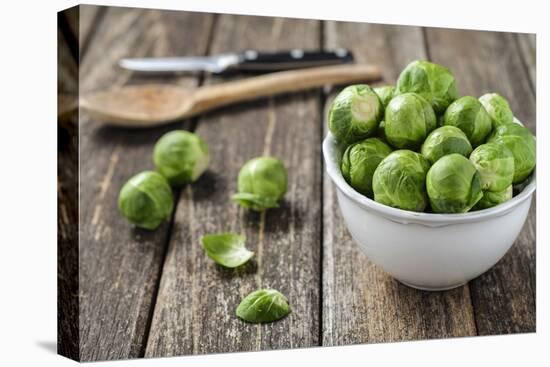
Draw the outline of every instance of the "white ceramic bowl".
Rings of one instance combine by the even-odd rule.
[[[450,289],[461,285],[487,271],[505,254],[515,241],[521,230],[527,217],[536,184],[534,173],[521,192],[510,200],[493,208],[461,214],[445,214],[419,213],[393,208],[376,202],[355,191],[343,178],[339,166],[342,153],[329,132],[323,143],[323,153],[328,174],[336,186],[339,205],[349,232],[369,259],[399,281],[414,288],[433,291]]]

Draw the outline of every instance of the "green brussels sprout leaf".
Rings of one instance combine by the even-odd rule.
[[[375,201],[392,207],[419,212],[424,210],[428,201],[426,193],[425,182],[426,174],[429,168],[429,163],[421,154],[408,150],[398,150],[393,152],[383,159],[376,169],[373,176],[373,189]]]
[[[458,93],[455,79],[450,70],[440,65],[425,61],[416,60],[407,65],[398,78],[394,95],[398,95],[411,92],[419,94],[429,102],[437,115],[442,114],[451,102],[458,98]]]
[[[492,127],[491,118],[483,106],[476,98],[469,96],[465,96],[451,103],[445,112],[442,119],[442,125],[454,126],[463,131],[471,143],[474,147],[483,143],[491,132]]]
[[[328,115],[328,123],[329,129],[335,138],[340,144],[347,145],[354,142],[374,135],[375,134],[383,113],[383,106],[378,96],[370,86],[366,85],[352,85],[343,89],[335,98],[331,105]]]
[[[217,234],[209,234],[202,237],[202,245],[208,257],[218,264],[228,268],[234,268],[244,264],[255,254],[245,247],[245,243],[246,237],[235,233],[219,233]]]
[[[426,187],[432,210],[436,213],[463,213],[469,211],[482,197],[481,183],[480,176],[475,167],[468,159],[459,154],[454,153],[449,155],[444,156],[434,163],[428,172],[426,179]]]
[[[473,210],[480,210],[490,208],[503,203],[511,199],[513,195],[512,184],[505,189],[501,191],[496,192],[488,191],[483,191],[483,196],[474,207]]]
[[[245,208],[252,209],[256,211],[261,211],[266,209],[279,207],[278,203],[278,199],[274,197],[262,196],[257,194],[249,193],[236,193],[231,196],[232,200],[236,202]]]
[[[375,170],[380,162],[388,155],[392,152],[390,147],[378,138],[369,138],[353,144],[346,149],[342,158],[341,169],[344,178],[355,190],[369,197],[373,196],[372,185],[372,178]]]
[[[421,148],[421,154],[432,164],[436,162],[440,157],[453,153],[457,153],[462,155],[468,157],[472,151],[471,145],[465,134],[460,129],[453,126],[443,126],[436,129],[430,133],[424,142]]]
[[[174,205],[171,187],[164,177],[158,173],[150,171],[144,171],[130,178],[122,187],[118,198],[118,205],[120,213],[130,222],[141,228],[152,230],[157,228],[162,222],[170,218]]]
[[[280,292],[274,289],[261,289],[251,293],[244,298],[236,309],[236,315],[240,318],[248,322],[255,323],[266,323],[276,321],[284,317],[290,313],[290,307],[287,298]]]
[[[171,185],[175,187],[179,187],[187,183],[196,181],[208,167],[210,158],[207,144],[197,135],[188,131],[178,130],[166,133],[155,143],[153,158],[157,171],[167,178]]]

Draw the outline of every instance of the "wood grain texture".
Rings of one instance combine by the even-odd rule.
[[[79,274],[78,217],[79,208],[78,201],[78,139],[77,126],[75,122],[72,126],[66,127],[58,126],[58,188],[57,192],[58,198],[58,254],[62,254],[58,257],[57,276],[58,295],[57,306],[57,316],[58,328],[57,349],[59,354],[78,361],[80,356],[79,343]],[[77,120],[76,112],[71,118]]]
[[[476,335],[476,327],[468,287],[466,286],[447,292],[422,292],[406,287],[395,280],[374,264],[362,253],[347,231],[337,203],[335,188],[329,177],[325,174],[323,194],[323,246],[324,250],[323,267],[323,345],[339,345],[424,339]],[[389,26],[354,23],[328,22],[326,26],[326,48],[347,47],[351,49],[359,62],[367,62],[379,65],[384,71],[384,84],[393,84],[404,67],[412,60],[426,58],[423,35],[419,27]],[[327,109],[333,95],[328,98]]]
[[[58,17],[62,17],[63,29],[66,38],[74,42],[79,52],[76,59],[80,59],[83,57],[96,28],[100,26],[100,21],[105,13],[107,7],[92,5],[77,5],[60,12]]]
[[[536,90],[536,34],[529,34],[517,33],[516,36],[519,46],[521,56],[529,75],[532,86],[534,91]]]
[[[97,29],[102,26],[102,21],[108,7],[84,4],[78,6],[79,10],[79,19],[77,33],[80,46],[80,58],[82,61],[95,34]]]
[[[209,171],[195,183],[185,188],[179,201],[146,352],[147,357],[305,347],[319,344],[320,225],[320,108],[318,91],[254,102],[224,109],[201,118],[196,132],[210,145],[212,160]],[[319,43],[319,22],[276,18],[220,15],[211,49],[214,53],[252,48],[270,50],[298,47],[316,48]],[[280,208],[261,214],[246,211],[230,201],[231,194],[235,192],[238,171],[247,160],[260,155],[272,155],[282,159],[289,171],[288,191]],[[250,292],[263,287],[275,287],[288,297],[293,312],[287,317],[275,323],[259,325],[245,323],[236,317],[235,310],[242,298]],[[222,269],[207,258],[201,247],[200,236],[217,231],[234,231],[247,235],[247,246],[256,254],[245,269],[233,270]],[[220,79],[208,79],[208,83],[219,83]]]
[[[57,32],[58,38],[57,61],[57,95],[58,117],[58,125],[72,129],[69,125],[78,122],[72,118],[71,113],[75,111],[75,107],[78,99],[79,85],[79,78],[77,58],[77,51],[78,45],[75,39],[69,34],[69,39],[67,39],[67,34],[64,32],[63,21],[64,13],[58,14],[58,27]]]
[[[79,276],[78,224],[78,115],[75,110],[71,115],[66,115],[63,120],[58,120],[58,171],[57,175],[58,217],[58,256],[57,277],[58,283],[57,314],[58,330],[57,347],[58,353],[66,357],[77,360],[79,359],[79,323],[78,282]],[[77,65],[62,31],[58,28],[58,94],[63,93],[69,100],[76,100],[78,91],[78,70]]]
[[[523,64],[513,34],[497,32],[480,32],[443,29],[427,29],[426,33],[432,60],[447,66],[453,71],[458,82],[461,94],[477,96],[489,92],[496,91],[507,98],[515,115],[534,132],[536,131],[536,116],[534,95],[530,85],[529,77]],[[480,335],[490,335],[523,332],[534,332],[536,323],[535,304],[535,207],[533,204],[529,217],[516,243],[497,265],[486,273],[470,282],[471,296],[475,311],[477,328]]]
[[[154,168],[151,157],[153,145],[160,136],[174,126],[143,131],[133,131],[103,127],[82,113],[80,138],[81,144],[80,176],[81,181],[80,292],[81,360],[88,361],[133,358],[143,356],[153,303],[155,298],[166,248],[169,224],[164,224],[155,231],[140,230],[133,227],[120,216],[117,207],[118,192],[125,181],[138,172]],[[143,81],[118,68],[117,61],[124,56],[161,56],[177,54],[202,54],[206,50],[212,19],[212,15],[181,12],[165,12],[137,9],[109,8],[89,47],[81,66],[81,89],[86,91]],[[190,88],[198,84],[198,77],[184,77],[170,81]],[[180,29],[191,29],[187,33]]]

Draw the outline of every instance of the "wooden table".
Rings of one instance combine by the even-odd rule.
[[[340,345],[529,332],[535,332],[535,204],[515,245],[494,268],[466,285],[450,291],[431,293],[411,289],[395,281],[363,255],[348,234],[338,209],[334,187],[324,173],[320,145],[326,132],[325,111],[336,91],[314,90],[225,108],[194,119],[147,131],[136,131],[103,127],[82,113],[80,120],[80,246],[78,256],[80,285],[69,302],[79,310],[80,329],[60,333],[60,352],[70,353],[70,345],[79,346],[82,361]],[[429,59],[453,69],[462,95],[480,95],[493,90],[507,96],[517,117],[535,131],[535,45],[533,35],[310,20],[81,6],[79,31],[80,89],[85,92],[126,84],[152,81],[118,69],[116,61],[125,56],[205,55],[250,48],[263,50],[346,47],[354,51],[357,61],[380,65],[386,83],[393,83],[404,66],[413,59]],[[117,197],[122,184],[137,172],[153,168],[151,156],[154,143],[164,132],[180,128],[197,132],[210,145],[212,160],[209,170],[198,181],[175,193],[176,205],[172,219],[153,232],[133,228],[117,212]],[[283,160],[289,171],[289,189],[282,207],[259,214],[243,210],[228,199],[235,192],[238,170],[247,159],[268,153]],[[265,286],[277,288],[289,298],[293,312],[280,322],[263,325],[246,324],[235,317],[235,308],[246,293]],[[247,234],[247,246],[256,253],[252,265],[241,271],[221,269],[205,256],[199,240],[201,235],[218,231],[233,231]],[[163,77],[164,81],[188,87],[222,82],[225,78],[206,76]],[[59,42],[72,37],[66,31],[78,27],[70,16]]]

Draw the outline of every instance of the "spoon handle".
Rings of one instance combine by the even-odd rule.
[[[362,64],[346,65],[329,66],[273,73],[231,82],[199,88],[193,96],[193,105],[186,115],[195,115],[219,107],[235,103],[283,93],[304,90],[329,84],[343,84],[374,81],[381,79],[381,74],[377,66]]]

